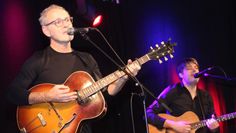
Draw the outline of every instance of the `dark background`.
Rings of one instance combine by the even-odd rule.
[[[180,1],[172,0],[148,0],[144,1],[130,0],[118,0],[113,0],[37,0],[32,1],[28,0],[10,0],[1,2],[0,9],[1,20],[0,24],[1,28],[1,50],[0,54],[1,64],[1,85],[0,96],[2,96],[0,114],[1,132],[17,132],[17,128],[15,118],[15,106],[7,102],[4,98],[5,91],[18,72],[21,66],[24,62],[34,51],[42,49],[50,44],[41,31],[38,20],[40,12],[52,3],[64,6],[74,18],[74,27],[84,27],[91,26],[91,21],[97,14],[103,14],[103,23],[98,27],[125,63],[129,58],[133,60],[149,52],[149,47],[172,38],[172,42],[176,42],[174,58],[161,64],[156,61],[152,61],[143,65],[142,69],[137,77],[157,97],[163,89],[169,84],[179,82],[175,70],[175,64],[184,57],[195,57],[199,62],[201,70],[211,66],[216,66],[221,67],[211,72],[213,74],[223,76],[225,72],[229,78],[236,78],[236,73],[235,69],[236,65],[235,44],[236,38],[236,5],[234,0],[200,0],[196,1],[190,0],[184,0]],[[132,94],[141,92],[139,87],[136,87],[134,82],[129,81],[124,88],[109,104],[107,115],[98,121],[93,122],[95,132],[111,133],[128,133],[133,131],[130,106],[130,101],[133,101],[133,108],[135,132],[145,132],[145,127],[143,117],[143,109],[142,98],[136,95],[131,99]],[[202,77],[199,86],[207,91],[212,95],[217,115],[221,115],[236,111],[236,81],[205,77]],[[117,67],[103,55],[92,45],[77,35],[73,41],[73,48],[91,53],[97,61],[103,74],[107,75],[118,69]],[[88,34],[97,44],[117,61],[114,55],[98,33],[92,31]],[[236,132],[236,119],[221,123],[221,132],[224,133]],[[147,93],[145,99],[146,106],[150,105],[153,100]]]

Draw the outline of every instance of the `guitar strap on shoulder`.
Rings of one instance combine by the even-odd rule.
[[[204,109],[205,111],[204,106],[202,100],[202,96],[201,92],[197,90],[197,93],[200,107],[203,119],[207,119],[205,117]]]

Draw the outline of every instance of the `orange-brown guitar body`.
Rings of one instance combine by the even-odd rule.
[[[88,98],[84,104],[80,104],[76,101],[65,103],[50,103],[48,102],[37,104],[25,106],[18,106],[17,111],[17,123],[19,128],[21,132],[40,133],[55,133],[59,132],[66,133],[74,133],[80,130],[81,122],[84,120],[92,119],[102,115],[106,112],[106,105],[102,94],[100,91]],[[87,87],[94,83],[94,81],[88,73],[80,71],[77,71],[70,75],[64,83],[64,85],[68,86],[73,91],[79,90]],[[31,92],[42,92],[49,91],[55,84],[43,83],[45,84],[40,84],[35,86],[30,89]]]
[[[179,117],[175,117],[167,114],[159,114],[160,117],[171,120],[176,121],[185,121],[191,123],[199,122],[199,120],[198,116],[194,113],[190,111],[189,111],[187,112],[186,112],[180,116]],[[150,133],[177,133],[173,130],[164,128],[163,129],[159,129],[156,127],[150,124],[148,124],[149,130]],[[190,133],[195,133],[196,129],[192,129]]]

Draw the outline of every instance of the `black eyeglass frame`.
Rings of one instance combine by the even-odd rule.
[[[57,24],[60,23],[65,22],[65,21],[73,23],[73,17],[68,17],[67,17],[64,19],[59,18],[51,22],[49,22],[49,23],[44,25],[44,26],[48,26],[52,24],[54,24],[59,27],[61,26]],[[69,21],[66,21],[68,20],[68,18],[69,18],[69,20]]]

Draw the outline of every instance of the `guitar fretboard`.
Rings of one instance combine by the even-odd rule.
[[[236,118],[236,112],[232,112],[234,113],[226,114],[216,118],[217,119],[215,120],[219,122],[228,120]],[[196,123],[192,123],[191,126],[192,129],[197,129],[208,125],[206,125],[207,120],[204,120]]]
[[[90,86],[86,88],[82,89],[78,92],[81,99],[85,99],[90,96],[94,94],[103,88],[117,80],[125,75],[125,72],[121,71],[122,70],[118,70],[114,72],[101,79],[94,83]],[[145,63],[150,60],[149,56],[147,54],[143,56],[136,60],[131,63],[133,64],[137,64],[141,65]]]

